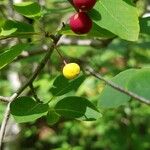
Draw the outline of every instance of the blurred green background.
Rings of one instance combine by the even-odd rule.
[[[122,106],[117,109],[101,109],[100,111],[103,115],[101,118],[93,122],[82,122],[74,120],[65,120],[63,119],[54,125],[49,125],[44,118],[31,123],[19,125],[20,131],[17,135],[12,134],[8,141],[6,136],[6,149],[15,150],[150,150],[150,107],[135,101],[130,101],[127,106]],[[84,66],[84,64],[88,64],[103,74],[106,78],[110,78],[122,71],[129,68],[133,68],[150,67],[150,37],[145,35],[140,35],[138,42],[128,42],[117,38],[110,43],[107,47],[103,48],[91,46],[78,46],[64,45],[59,47],[60,51],[66,58],[70,62],[74,61]],[[14,88],[8,75],[12,73],[16,74],[19,81],[21,84],[30,74],[33,69],[41,59],[43,55],[34,56],[20,61],[15,61],[11,64],[7,66],[0,71],[0,95],[9,96],[14,92]],[[42,30],[52,32],[57,29],[58,24],[60,24],[62,20],[66,20],[72,11],[72,9],[69,4],[62,0],[48,0],[39,2],[43,5],[43,9],[47,9],[48,11],[41,20],[37,20],[32,23],[37,31]],[[56,52],[54,52],[49,63],[47,65],[34,84],[36,88],[37,94],[43,101],[49,100],[52,96],[49,90],[50,89],[55,78],[61,73],[62,67],[62,62]],[[87,77],[76,93],[68,93],[68,95],[73,95],[84,96],[96,104],[104,85],[102,82],[92,77]],[[0,25],[1,27],[8,15],[7,2],[6,0],[0,0]],[[48,44],[49,40],[45,39],[41,39],[41,36],[32,36],[31,42],[37,45],[32,47],[34,51],[44,43]],[[145,12],[148,4],[148,0],[138,0],[136,3],[141,16]],[[0,121],[2,121],[5,105],[1,103],[0,106]],[[0,54],[3,48],[10,44],[10,41],[0,42]],[[25,92],[26,95],[31,95],[29,88]],[[32,21],[24,18],[26,22]],[[79,38],[77,37],[68,37],[71,38]],[[86,37],[82,38],[86,40]]]

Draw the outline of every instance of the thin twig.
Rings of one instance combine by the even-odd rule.
[[[22,59],[29,58],[30,57],[39,55],[44,54],[49,50],[45,49],[42,49],[42,48],[39,50],[34,51],[28,52],[30,51],[26,51],[22,53],[20,53],[22,54],[18,56],[14,61],[18,61]]]
[[[47,52],[45,56],[40,63],[33,74],[27,82],[19,89],[17,93],[19,94],[22,93],[23,90],[34,81],[37,76],[41,71],[47,62],[54,49],[54,48],[55,47],[53,43],[52,45],[48,51]]]
[[[68,1],[74,8],[77,12],[79,11],[74,5],[72,0],[68,0]]]
[[[60,52],[58,48],[56,46],[55,49],[58,54],[62,60],[65,65],[67,64],[67,63],[64,57],[63,56]]]
[[[3,141],[6,129],[6,126],[10,116],[10,101],[7,105],[4,115],[2,125],[1,123],[0,136],[0,141],[2,141]],[[0,150],[2,150],[2,142],[0,144]]]
[[[8,16],[11,16],[9,17],[14,18],[14,14],[13,5],[13,0],[8,0]]]
[[[108,44],[113,40],[111,39],[103,40],[99,40],[83,39],[74,39],[70,38],[62,37],[57,45],[59,46],[63,45],[67,46],[74,45],[85,46],[89,46],[93,47],[102,48],[108,46]],[[47,52],[47,49],[43,49],[41,46],[41,49],[34,51],[25,51],[25,55],[24,52],[19,56],[15,59],[15,61],[19,61],[17,60],[28,58],[34,56],[43,54]]]
[[[41,101],[38,97],[36,93],[35,89],[32,83],[29,85],[29,86],[32,92],[33,96],[34,97],[36,101],[41,103]]]
[[[10,114],[10,105],[13,100],[17,97],[17,93],[14,93],[10,98],[10,99],[9,103],[8,103],[5,111],[3,120],[1,125],[0,132],[0,149],[2,149],[2,142],[5,134],[7,122],[8,122]]]
[[[35,80],[37,76],[41,71],[42,70],[49,59],[49,58],[51,55],[55,47],[61,36],[62,35],[56,35],[54,39],[53,38],[54,42],[53,43],[47,52],[45,56],[40,63],[33,74],[21,88],[11,97],[10,101],[7,106],[7,109],[6,109],[4,117],[2,123],[0,131],[0,149],[2,148],[2,144],[5,134],[6,127],[9,119],[10,113],[10,106],[11,102],[15,100],[24,90],[25,89]]]
[[[0,101],[5,102],[9,102],[10,101],[10,97],[8,97],[0,96]]]
[[[114,83],[113,82],[106,79],[102,76],[100,75],[102,74],[98,73],[90,67],[89,66],[86,70],[92,75],[97,78],[105,82],[106,84],[119,91],[137,100],[140,102],[144,103],[148,105],[150,105],[150,100],[149,100],[134,93],[125,89]]]

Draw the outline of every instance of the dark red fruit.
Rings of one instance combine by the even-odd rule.
[[[85,34],[89,32],[91,30],[92,26],[92,21],[89,17],[85,12],[80,12],[74,15],[70,18],[70,23],[69,23],[72,30],[74,32],[78,34]]]
[[[96,0],[73,0],[74,6],[79,9],[84,11],[88,11],[92,9],[94,6],[96,2]]]

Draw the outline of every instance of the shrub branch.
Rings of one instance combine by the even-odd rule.
[[[97,78],[98,79],[99,79],[105,82],[106,84],[119,91],[137,100],[140,102],[144,103],[148,105],[150,105],[150,100],[149,100],[134,93],[123,88],[111,81],[106,79],[99,73],[98,73],[90,67],[87,67],[86,70],[87,71],[91,74],[89,75],[91,75]]]
[[[11,102],[15,100],[28,86],[30,86],[44,67],[47,62],[48,62],[49,58],[51,55],[61,36],[62,35],[56,35],[54,36],[53,37],[53,42],[51,46],[47,52],[45,56],[39,64],[34,72],[27,82],[24,84],[22,86],[18,91],[9,98],[10,101],[9,102],[7,105],[7,107],[5,111],[4,117],[1,125],[0,134],[0,149],[2,149],[2,144],[5,134],[6,128],[10,115],[10,106]],[[0,99],[5,100],[7,99],[3,97],[0,97]]]

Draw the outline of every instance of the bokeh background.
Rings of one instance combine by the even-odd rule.
[[[6,135],[4,149],[9,150],[150,150],[150,107],[135,101],[130,101],[126,106],[122,106],[116,109],[101,109],[100,112],[104,115],[96,121],[92,122],[82,122],[74,120],[68,120],[62,119],[57,123],[53,125],[48,124],[45,117],[34,122],[23,124],[16,124],[12,117],[10,120]],[[82,44],[78,45],[72,45],[68,44],[64,45],[60,45],[59,49],[65,58],[70,62],[74,61],[84,66],[84,64],[88,64],[97,70],[107,78],[110,78],[122,71],[129,68],[137,68],[150,66],[150,37],[145,35],[140,35],[138,42],[128,42],[117,38],[113,40],[109,44],[104,46],[94,45],[90,46]],[[51,32],[55,31],[62,21],[66,21],[74,10],[66,0],[41,0],[37,1],[42,5],[42,7],[48,10],[42,19],[34,21],[18,15],[10,8],[9,0],[0,0],[0,27],[2,26],[6,19],[13,15],[16,20],[20,20],[32,24],[38,32],[44,30],[51,33]],[[27,58],[15,60],[13,63],[7,66],[0,71],[0,95],[8,96],[12,94],[30,75],[44,54],[40,54]],[[54,52],[51,59],[35,82],[37,94],[43,101],[49,100],[52,96],[49,90],[51,87],[54,80],[61,72],[63,66],[62,61],[56,52]],[[104,83],[92,77],[87,77],[78,90],[75,92],[68,93],[68,95],[72,95],[83,96],[89,99],[96,104],[104,85]],[[150,0],[136,0],[135,3],[137,5],[140,16],[148,16],[150,12]],[[49,44],[49,40],[45,39],[40,36],[34,36],[27,41],[34,44],[36,44],[28,51],[36,51],[41,47]],[[14,38],[0,41],[0,53],[2,53],[3,48],[13,44],[17,39]],[[1,123],[5,108],[5,104],[0,103],[0,121]],[[76,37],[67,36],[66,39],[78,40],[80,37]],[[22,94],[31,95],[31,91],[28,89]],[[80,40],[94,40],[83,36]]]

